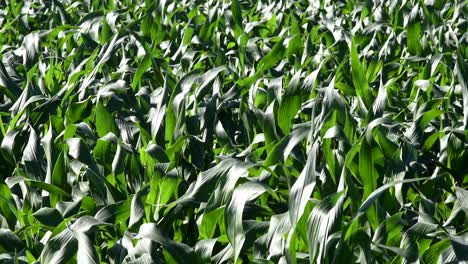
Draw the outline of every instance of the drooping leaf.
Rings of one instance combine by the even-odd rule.
[[[322,200],[314,207],[309,217],[307,224],[308,235],[307,236],[309,248],[310,260],[312,262],[322,259],[325,253],[328,237],[333,229],[340,221],[342,212],[342,208],[344,200],[344,196],[343,192],[338,192],[340,193],[333,194]]]
[[[245,203],[254,199],[263,193],[267,190],[264,185],[257,182],[246,182],[235,189],[230,202],[226,207],[225,212],[226,217],[225,218],[227,231],[227,235],[232,246],[234,250],[234,261],[236,262],[241,251],[243,245],[245,241],[245,237],[244,230],[242,224],[242,216],[245,205]]]

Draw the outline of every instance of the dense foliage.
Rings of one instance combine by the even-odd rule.
[[[5,0],[0,1],[0,263],[387,263],[453,263],[468,260],[468,88],[468,0],[370,0],[366,1],[218,0],[147,1],[131,0]]]

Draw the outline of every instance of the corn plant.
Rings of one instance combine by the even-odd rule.
[[[460,263],[468,260],[468,0],[348,0],[231,0],[162,0],[2,0],[0,10],[0,263],[375,263]]]

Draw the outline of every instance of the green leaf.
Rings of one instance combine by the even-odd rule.
[[[211,258],[214,247],[215,247],[216,239],[205,239],[197,242],[197,244],[195,246],[195,251],[201,258],[205,263],[211,262]]]
[[[71,195],[65,191],[58,187],[54,185],[45,183],[46,182],[32,180],[22,177],[17,176],[19,177],[11,177],[9,178],[5,181],[10,188],[19,183],[26,182],[28,182],[30,185],[43,190],[47,191],[47,192],[62,196],[66,198],[71,198]]]
[[[295,226],[297,222],[301,217],[303,213],[307,203],[315,187],[316,183],[316,168],[317,156],[319,148],[318,142],[314,142],[308,154],[308,158],[304,168],[292,187],[289,193],[289,208],[290,219],[292,226]]]
[[[2,229],[4,228],[0,229],[0,252],[4,253],[6,252],[15,253],[13,252],[18,252],[25,248],[25,244],[24,243],[19,236],[8,229]]]
[[[417,22],[413,22],[408,25],[407,32],[407,43],[408,51],[413,55],[420,55],[421,53],[421,46],[420,42],[421,36],[421,23],[422,22],[418,21]]]
[[[233,194],[231,200],[225,209],[225,223],[227,231],[227,235],[232,246],[234,251],[234,262],[236,262],[242,249],[242,247],[245,241],[245,234],[242,223],[242,217],[246,201],[252,201],[263,193],[267,191],[267,189],[263,184],[256,182],[246,182],[235,189]]]
[[[144,206],[142,202],[142,196],[146,194],[147,193],[149,188],[147,186],[142,188],[136,193],[132,199],[131,205],[130,218],[129,222],[128,227],[131,227],[136,223],[143,217],[145,212],[144,210]]]
[[[160,244],[164,249],[168,251],[171,256],[179,263],[203,263],[199,256],[195,253],[193,249],[185,244],[174,241],[170,239],[165,235],[161,231],[156,224],[152,223],[145,223],[140,226],[140,230],[135,238],[138,239],[146,238]]]
[[[135,91],[137,87],[141,82],[142,78],[144,74],[152,64],[152,54],[148,53],[146,53],[143,59],[140,64],[139,64],[132,81],[131,88]]]
[[[235,22],[236,26],[237,26],[241,29],[243,29],[242,18],[242,10],[238,0],[233,0],[231,3],[231,10],[234,22]]]
[[[370,109],[372,102],[372,96],[371,91],[369,87],[368,81],[366,78],[366,70],[359,59],[356,44],[354,38],[351,45],[350,57],[351,55],[351,70],[354,87],[358,96],[362,101],[366,107],[366,109]]]
[[[338,192],[327,197],[319,202],[313,209],[308,219],[307,226],[307,236],[309,251],[310,261],[315,262],[322,259],[324,257],[328,238],[332,231],[340,221],[342,214],[342,207],[345,199],[344,192]]]
[[[33,216],[43,224],[48,226],[52,226],[56,227],[57,226],[63,221],[63,217],[62,216],[58,210],[54,208],[50,208],[44,207],[34,213]]]
[[[367,199],[377,188],[378,180],[379,176],[374,164],[374,160],[373,149],[371,144],[367,142],[364,138],[361,142],[361,146],[359,152],[359,171],[360,177],[363,183],[363,188],[364,190],[363,195],[363,199]],[[378,225],[378,217],[377,212],[375,204],[368,213],[368,217],[370,222],[375,229]]]
[[[377,198],[390,188],[393,187],[398,184],[408,183],[421,181],[431,179],[427,177],[424,178],[410,179],[395,181],[386,184],[373,191],[362,204],[358,212],[361,213],[365,212],[372,204]]]
[[[96,126],[97,133],[99,137],[103,137],[109,133],[111,132],[117,135],[119,130],[118,130],[117,126],[114,121],[114,117],[112,115],[106,108],[103,104],[102,102],[98,102],[95,110]]]
[[[254,83],[256,81],[263,75],[264,71],[267,71],[282,59],[284,55],[286,50],[283,44],[283,41],[278,41],[273,47],[266,56],[265,56],[259,61],[257,65],[255,74],[247,78],[238,81],[239,86],[247,87]]]
[[[98,253],[94,247],[90,237],[86,234],[81,232],[76,232],[75,236],[78,242],[77,261],[79,263],[93,264],[97,264],[100,263]]]
[[[297,85],[298,87],[300,73],[297,73],[291,80],[282,98],[278,111],[278,125],[286,135],[290,132],[291,126],[293,119],[296,115],[301,106],[301,100],[300,95],[297,90],[298,90]]]
[[[64,229],[62,232],[48,241],[41,253],[41,262],[46,263],[58,263],[56,264],[66,263],[75,255],[78,245],[73,233],[70,229]]]

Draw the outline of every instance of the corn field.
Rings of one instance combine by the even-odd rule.
[[[468,261],[468,0],[231,0],[0,0],[0,263],[111,263],[236,263],[457,263]]]

